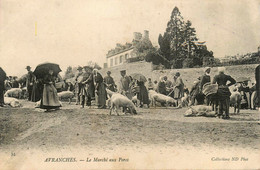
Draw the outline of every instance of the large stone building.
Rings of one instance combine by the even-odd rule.
[[[109,50],[106,56],[106,62],[104,65],[105,69],[106,67],[108,68],[120,65],[126,62],[128,58],[132,58],[137,57],[136,49],[135,48],[138,43],[145,39],[145,40],[149,40],[149,31],[145,30],[143,36],[142,34],[138,32],[134,32],[134,36],[132,42],[133,43],[127,43],[124,45],[118,44],[117,43],[116,48]]]

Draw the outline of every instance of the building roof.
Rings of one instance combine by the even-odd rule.
[[[133,49],[134,47],[135,46],[131,46],[131,47],[120,51],[109,55],[110,54],[107,54],[107,58],[110,58],[111,57],[119,54]]]

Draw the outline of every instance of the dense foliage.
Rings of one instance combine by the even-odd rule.
[[[167,68],[178,68],[189,67],[210,65],[214,64],[214,57],[212,51],[208,51],[205,42],[199,44],[196,34],[196,30],[192,26],[191,21],[184,21],[178,8],[176,6],[172,12],[170,20],[167,25],[166,31],[162,34],[159,35],[158,40],[160,47],[157,51],[153,51],[146,56],[146,61],[164,65]]]
[[[69,68],[68,66],[65,72],[64,78],[63,78],[64,80],[72,78],[76,75],[77,69],[79,67],[73,67],[69,66]],[[84,66],[88,66],[93,69],[95,69],[93,68],[100,70],[101,68],[97,63],[90,61]],[[82,67],[84,67],[83,65]]]

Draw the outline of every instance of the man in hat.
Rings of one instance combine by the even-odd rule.
[[[115,92],[115,84],[114,80],[111,76],[111,72],[109,70],[107,73],[107,76],[104,77],[104,82],[107,88],[108,89],[114,92]]]
[[[132,98],[131,90],[130,85],[131,81],[130,77],[126,75],[126,70],[122,70],[121,72],[120,70],[121,76],[120,82],[121,88],[121,94],[125,95],[126,96],[131,100]]]
[[[26,78],[26,84],[28,96],[28,100],[31,101],[31,99],[33,87],[34,76],[32,70],[31,72],[31,68],[32,67],[28,66],[26,68],[28,72]]]
[[[203,74],[200,78],[199,90],[199,94],[200,92],[202,95],[203,86],[207,83],[211,82],[210,74],[211,70],[211,68],[210,67],[206,67],[204,70],[204,76]],[[206,104],[209,105],[209,101],[206,97]]]
[[[174,75],[175,79],[174,77],[175,81],[174,92],[174,99],[178,100],[177,101],[178,108],[179,107],[181,107],[181,99],[184,95],[184,84],[179,72],[176,72],[175,77]]]
[[[229,109],[231,92],[229,90],[229,86],[230,86],[236,83],[236,81],[230,76],[225,74],[225,68],[223,67],[219,67],[218,70],[219,73],[214,78],[212,83],[214,84],[217,83],[218,85],[218,92],[217,90],[218,101],[219,105],[218,103],[219,108],[218,111],[218,115],[217,115],[220,119],[221,115],[223,119],[229,119]],[[223,113],[225,110],[225,115],[223,115]],[[228,80],[230,83],[227,84]]]
[[[81,108],[85,108],[84,107],[86,101],[86,104],[90,109],[91,105],[91,101],[94,97],[95,99],[95,91],[94,80],[92,70],[92,68],[88,66],[85,66],[84,68],[85,72],[83,73],[82,86],[80,94],[81,98]]]
[[[76,101],[76,105],[79,105],[80,103],[80,95],[82,84],[81,85],[83,70],[82,72],[83,68],[80,66],[78,66],[77,71],[78,71],[75,77],[75,91]]]

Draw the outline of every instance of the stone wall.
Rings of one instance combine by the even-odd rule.
[[[120,76],[120,71],[122,70],[126,70],[127,75],[130,75],[134,73],[140,73],[147,77],[147,78],[152,76],[152,64],[147,62],[136,62],[132,63],[126,63],[119,65],[115,67],[107,68],[103,68],[105,69],[100,70],[100,73],[104,76],[105,76],[107,71],[111,71],[111,75],[114,79],[117,85],[119,83],[121,75]]]
[[[120,70],[126,70],[127,74],[127,75],[131,75],[133,73],[140,73],[147,77],[148,78],[152,78],[152,81],[156,80],[158,81],[161,75],[162,76],[167,76],[169,80],[173,81],[173,76],[177,71],[180,72],[182,78],[185,85],[190,89],[192,85],[195,80],[203,74],[203,69],[205,68],[194,68],[178,69],[156,70],[152,71],[152,65],[151,63],[143,62],[136,62],[134,63],[126,63],[116,67],[110,68],[106,68],[101,70],[101,74],[104,76],[108,70],[110,70],[112,74],[111,75],[114,79],[116,83],[117,84],[118,84],[121,76],[120,75]],[[226,74],[228,74],[232,76],[232,77],[236,79],[239,77],[249,77],[252,79],[251,80],[255,81],[255,69],[258,64],[254,64],[250,65],[242,65],[230,66],[226,66]],[[213,67],[212,70],[211,74],[211,78],[213,78],[217,73],[217,67]]]

